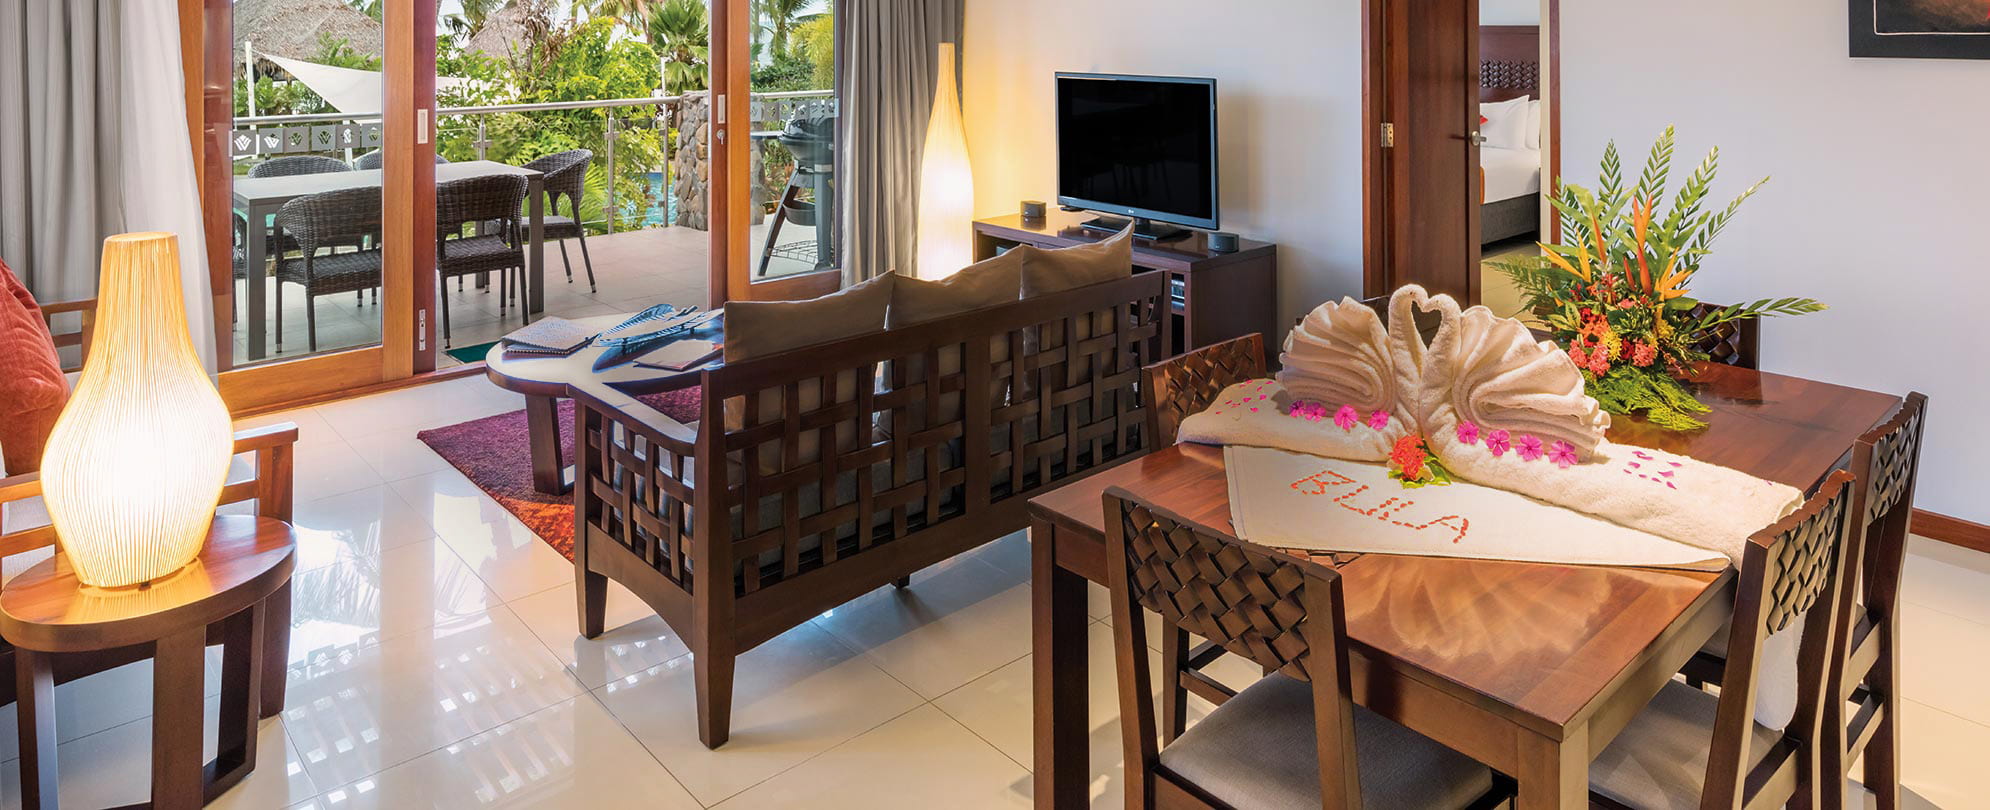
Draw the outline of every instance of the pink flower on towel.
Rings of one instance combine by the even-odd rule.
[[[1560,468],[1566,468],[1579,462],[1574,447],[1566,442],[1557,440],[1550,445],[1548,451],[1548,458]]]
[[[1387,427],[1389,420],[1389,416],[1385,411],[1377,410],[1372,413],[1367,420],[1367,424],[1372,428],[1376,430],[1381,430]]]
[[[1326,409],[1324,404],[1314,400],[1302,400],[1294,402],[1289,412],[1290,416],[1312,422],[1317,422],[1325,418]]]
[[[1476,444],[1480,434],[1477,425],[1469,421],[1462,421],[1455,427],[1457,439],[1461,442],[1468,445]]]
[[[1511,448],[1508,431],[1501,429],[1495,429],[1485,436],[1485,445],[1494,457],[1500,457]]]
[[[1517,453],[1525,461],[1537,460],[1543,456],[1543,443],[1536,437],[1529,435],[1521,435],[1514,445]]]
[[[1336,413],[1334,417],[1334,423],[1345,431],[1350,431],[1360,420],[1358,412],[1351,405],[1343,405]]]

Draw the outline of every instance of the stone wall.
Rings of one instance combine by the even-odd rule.
[[[701,230],[709,230],[710,135],[708,102],[703,96],[691,96],[678,105],[678,150],[672,162],[672,186],[670,190],[676,201],[676,217],[673,225]]]

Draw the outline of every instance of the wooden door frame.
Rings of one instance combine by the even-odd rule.
[[[233,162],[228,140],[233,128],[232,0],[178,0],[182,48],[198,48],[198,54],[182,53],[187,92],[189,126],[199,133],[196,160],[214,301],[218,388],[231,410],[239,413],[407,378],[435,368],[434,285],[419,282],[434,277],[434,224],[433,133],[435,4],[413,0],[389,1],[384,12],[383,147],[384,154],[382,340],[379,345],[242,368],[233,368],[233,298],[231,210]],[[429,136],[417,144],[418,126]]]
[[[1389,294],[1397,285],[1393,277],[1391,249],[1398,214],[1391,205],[1395,183],[1393,154],[1383,144],[1381,125],[1389,116],[1392,93],[1403,93],[1408,66],[1405,56],[1389,50],[1388,9],[1393,0],[1362,0],[1363,237],[1363,297]],[[1561,0],[1543,0],[1542,28],[1548,73],[1543,92],[1548,101],[1547,137],[1543,149],[1543,194],[1551,197],[1559,191],[1561,172]],[[1545,224],[1545,241],[1559,241],[1559,219],[1549,215]],[[1477,274],[1473,274],[1472,298],[1477,299]],[[1475,50],[1476,37],[1467,40]]]
[[[753,176],[752,172],[751,53],[752,18],[750,0],[711,0],[711,98],[713,102],[713,153],[724,157],[711,161],[712,178],[708,184],[712,260],[708,283],[708,306],[718,308],[728,300],[789,300],[810,298],[836,291],[841,286],[842,271],[835,269],[793,274],[759,282],[753,280],[754,259],[751,238]],[[722,119],[716,112],[721,104],[726,109]]]

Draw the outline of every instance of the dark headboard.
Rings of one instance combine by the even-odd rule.
[[[1538,26],[1480,26],[1480,102],[1497,102],[1525,96],[1540,98],[1540,30]]]

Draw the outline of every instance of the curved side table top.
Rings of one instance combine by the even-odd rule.
[[[294,568],[295,533],[290,524],[275,519],[244,515],[217,515],[202,551],[185,569],[161,581],[129,588],[102,589],[81,585],[63,554],[40,562],[0,588],[0,635],[15,645],[44,652],[85,652],[153,641],[186,628],[211,624],[265,599],[287,582]]]

